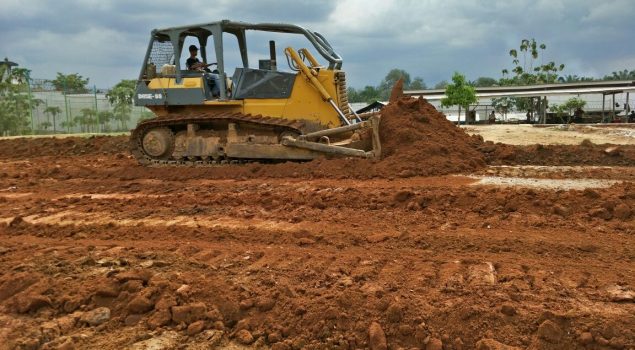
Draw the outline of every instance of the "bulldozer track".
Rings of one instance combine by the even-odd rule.
[[[222,121],[271,127],[283,131],[290,131],[302,134],[305,126],[305,122],[298,120],[290,120],[282,118],[268,117],[260,115],[252,115],[246,114],[225,112],[227,113],[201,113],[157,118],[146,120],[138,124],[136,128],[132,131],[130,139],[130,147],[132,155],[143,165],[160,166],[217,166],[227,164],[249,163],[254,161],[248,160],[229,159],[219,160],[194,160],[182,158],[180,159],[158,159],[149,155],[143,150],[142,143],[143,137],[147,131],[160,127],[168,127],[181,126],[189,124],[202,124],[215,121]]]

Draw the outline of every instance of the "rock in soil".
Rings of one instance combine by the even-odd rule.
[[[247,330],[243,329],[238,331],[235,335],[236,340],[241,344],[246,345],[248,345],[254,342],[254,338],[252,334]]]
[[[371,350],[387,350],[387,344],[385,335],[383,330],[380,324],[376,322],[372,322],[370,326],[368,331],[369,335],[369,342]]]
[[[87,323],[92,326],[96,326],[108,321],[110,319],[111,313],[110,309],[105,307],[102,307],[86,312],[81,316],[81,321]]]
[[[557,324],[550,320],[546,320],[542,323],[541,323],[537,331],[537,335],[542,339],[546,340],[547,342],[554,343],[558,343],[563,335],[563,330]]]
[[[493,339],[482,339],[476,343],[475,349],[478,350],[521,350],[521,348],[513,346],[510,346],[499,342]]]
[[[426,346],[425,350],[443,350],[443,343],[440,339],[434,338],[433,338],[429,340],[428,344],[426,344]]]

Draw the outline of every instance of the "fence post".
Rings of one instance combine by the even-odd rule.
[[[30,73],[27,71],[26,77],[27,83],[28,97],[29,95],[28,102],[30,115],[31,121],[31,134],[33,135],[35,131],[34,130],[33,108],[32,103],[32,99],[33,99],[31,91]]]
[[[67,125],[66,130],[67,128],[67,133],[70,133],[70,123],[69,106],[68,102],[67,93],[66,82],[64,78],[63,83],[63,90],[62,92],[64,96],[65,108],[66,121]]]
[[[96,123],[99,124],[99,129],[103,134],[103,131],[101,123],[99,123],[98,110],[97,96],[96,85],[93,86],[94,100],[95,118]]]

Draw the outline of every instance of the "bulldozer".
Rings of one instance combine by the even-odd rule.
[[[261,23],[255,24],[226,20],[216,22],[152,30],[149,43],[137,83],[134,98],[135,104],[150,109],[156,117],[139,122],[131,134],[131,152],[141,165],[201,165],[249,162],[306,161],[321,157],[341,157],[378,158],[381,154],[378,114],[357,115],[348,103],[345,72],[341,70],[343,61],[323,35],[293,24]],[[247,48],[247,33],[259,32],[260,37],[291,35],[309,43],[314,49],[286,47],[283,52],[286,60],[279,69],[275,39],[257,45],[258,67],[250,65],[249,58],[255,54]],[[200,47],[201,67],[215,66],[214,70],[189,70],[184,67],[182,54],[187,51],[188,43],[195,43]],[[231,77],[225,72],[231,63],[226,58],[229,50],[236,54],[236,66]],[[317,53],[325,62],[322,66],[312,51]],[[233,45],[228,51],[227,44]]]

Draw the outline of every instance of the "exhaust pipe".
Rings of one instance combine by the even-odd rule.
[[[276,50],[275,41],[271,40],[270,42],[269,40],[270,58],[271,70],[273,71],[277,71]]]

